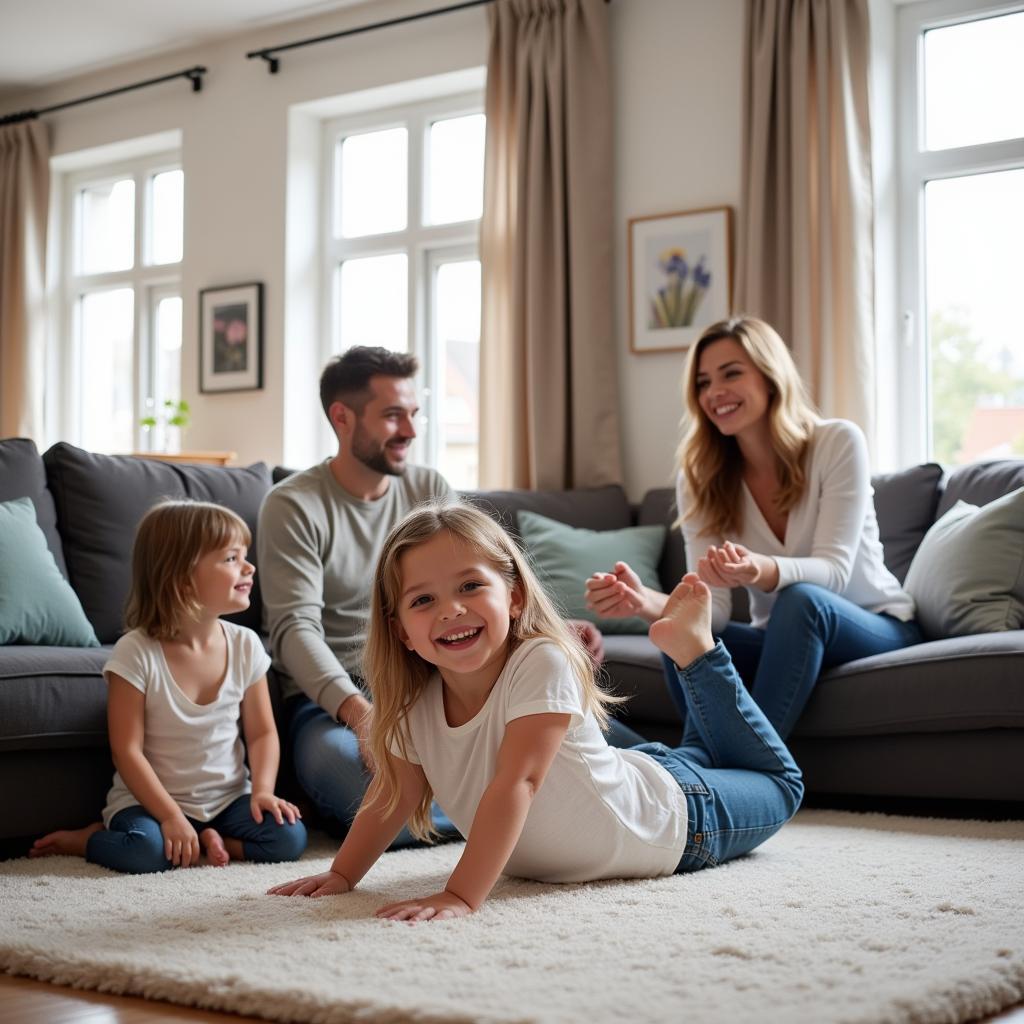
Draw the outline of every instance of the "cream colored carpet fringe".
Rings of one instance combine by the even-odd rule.
[[[715,870],[658,880],[555,886],[503,879],[481,912],[465,920],[416,926],[378,921],[371,914],[381,903],[441,888],[462,847],[450,846],[385,855],[354,894],[317,901],[266,897],[266,887],[297,875],[296,865],[235,865],[140,877],[118,876],[71,858],[0,863],[0,970],[82,988],[137,995],[285,1021],[340,1022],[684,1022],[909,1022],[953,1024],[990,1014],[1024,999],[1024,823],[957,822],[807,810],[752,856]],[[301,864],[303,874],[326,869],[333,849],[320,839]]]

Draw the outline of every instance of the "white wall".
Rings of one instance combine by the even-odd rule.
[[[271,77],[261,61],[245,60],[245,51],[391,17],[409,10],[410,5],[380,1],[370,17],[365,9],[296,22],[63,82],[57,87],[4,101],[3,109],[38,107],[203,63],[209,70],[202,93],[193,95],[184,79],[49,116],[54,154],[65,154],[161,131],[181,129],[186,180],[183,390],[195,409],[186,444],[193,449],[232,449],[243,463],[261,458],[272,464],[309,447],[308,422],[295,422],[305,376],[310,375],[308,333],[316,321],[301,310],[286,311],[285,296],[301,292],[305,272],[285,216],[303,208],[295,193],[296,143],[311,148],[309,125],[295,112],[316,99],[485,64],[488,22],[481,8],[283,54],[281,73]],[[610,6],[616,134],[616,316],[626,484],[632,497],[670,481],[680,408],[678,383],[683,355],[630,355],[626,279],[626,222],[632,216],[739,203],[743,0],[614,0]],[[197,305],[200,288],[254,280],[265,282],[265,385],[263,391],[209,396],[198,395]],[[315,403],[315,384],[310,381],[307,401]],[[437,6],[436,0],[421,0],[420,9]]]
[[[3,110],[41,107],[200,64],[208,68],[202,93],[194,94],[184,79],[46,116],[55,156],[180,128],[186,187],[184,235],[182,391],[193,407],[193,421],[185,441],[190,449],[236,450],[242,464],[259,459],[275,464],[285,458],[286,417],[294,414],[294,402],[285,403],[290,342],[285,333],[286,230],[288,145],[291,108],[318,99],[478,66],[486,62],[486,15],[478,8],[344,40],[333,41],[282,55],[280,74],[270,76],[263,61],[244,58],[247,51],[408,13],[410,4],[380,1],[369,15],[365,9],[286,24],[64,81],[46,90],[4,99]],[[198,294],[201,288],[250,281],[265,282],[264,389],[257,391],[215,395],[198,395]],[[317,408],[315,375],[308,388],[308,403]],[[298,349],[308,350],[307,337],[295,339]],[[421,9],[436,6],[433,0],[422,0]]]
[[[631,217],[725,205],[737,208],[741,192],[742,67],[744,11],[743,0],[612,0],[612,13],[616,148],[616,259],[618,351],[626,488],[634,500],[648,488],[668,485],[674,478],[674,456],[682,407],[680,381],[685,352],[635,355],[629,352],[627,273],[627,222]]]

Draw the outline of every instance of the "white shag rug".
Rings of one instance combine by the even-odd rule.
[[[333,849],[320,838],[298,865],[235,865],[133,877],[117,875],[70,857],[0,863],[0,970],[52,982],[291,1022],[588,1022],[787,1022],[904,1022],[958,1024],[1024,1001],[1024,822],[980,823],[806,810],[753,855],[714,870],[662,879],[556,886],[503,878],[478,914],[456,921],[412,926],[373,918],[380,904],[441,888],[462,847],[454,845],[385,855],[353,894],[315,901],[264,896],[267,886],[328,867]]]

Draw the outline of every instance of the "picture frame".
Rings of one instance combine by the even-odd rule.
[[[237,285],[204,288],[200,292],[200,372],[199,389],[201,393],[231,392],[263,389],[263,283],[251,282]]]
[[[696,340],[705,327],[730,315],[732,307],[732,209],[726,206],[631,218],[628,222],[628,256],[630,335],[630,351],[637,354],[683,351]]]

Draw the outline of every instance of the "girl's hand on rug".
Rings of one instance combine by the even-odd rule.
[[[341,875],[333,871],[329,871],[311,876],[306,876],[290,882],[280,884],[267,890],[267,895],[298,896],[304,896],[315,898],[350,892],[351,887],[348,881]]]
[[[391,920],[415,922],[426,921],[439,921],[467,916],[473,912],[472,908],[456,895],[446,890],[426,898],[406,900],[383,907],[376,912],[377,917]]]
[[[269,792],[256,793],[252,792],[250,802],[250,808],[253,819],[258,823],[262,823],[264,810],[269,811],[279,825],[283,824],[285,818],[290,824],[294,824],[297,818],[301,818],[301,813],[295,805]]]
[[[188,867],[199,862],[200,845],[197,833],[180,811],[179,814],[164,821],[160,825],[164,840],[164,855],[175,866]]]

